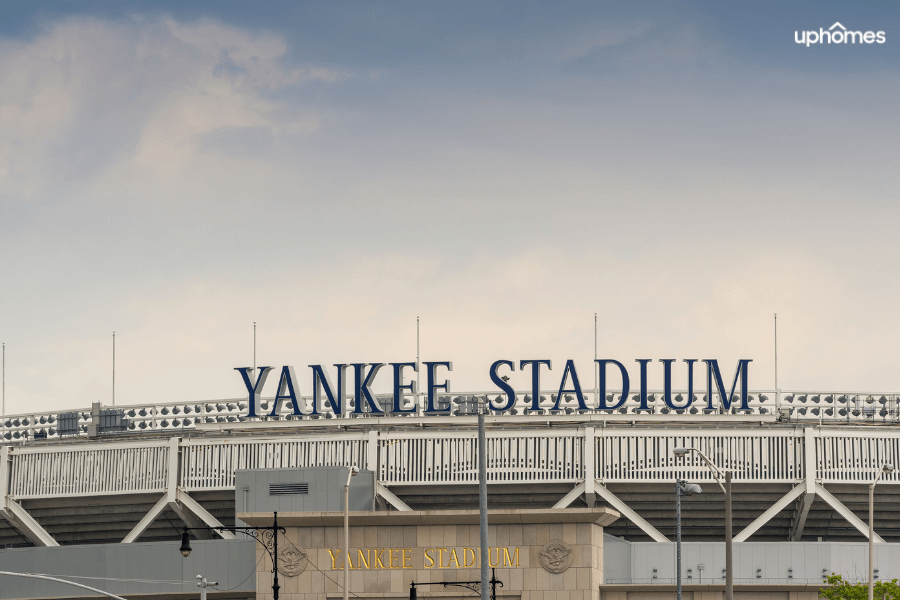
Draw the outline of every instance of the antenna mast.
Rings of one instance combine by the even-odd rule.
[[[257,327],[256,322],[253,322],[253,373],[255,378],[256,370],[256,333]]]
[[[112,338],[112,405],[115,406],[115,331],[113,331]]]
[[[774,370],[775,384],[776,404],[776,408],[780,408],[780,390],[778,386],[778,374],[777,351],[777,312],[774,315]]]
[[[595,311],[594,318],[594,364],[593,368],[595,377],[594,394],[595,402],[597,406],[600,406],[599,399],[599,388],[598,377],[599,373],[597,361],[598,357],[598,338],[597,315]]]
[[[416,399],[417,401],[420,394],[420,319],[417,315],[416,330],[416,342],[417,346],[416,365]]]

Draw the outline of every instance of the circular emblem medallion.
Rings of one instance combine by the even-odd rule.
[[[292,548],[288,548],[279,551],[278,562],[278,568],[279,572],[288,577],[295,577],[304,571],[307,565],[307,558],[302,549]]]
[[[572,548],[563,540],[552,540],[541,548],[540,555],[540,561],[543,568],[550,573],[558,574],[567,570],[571,565],[574,557]]]

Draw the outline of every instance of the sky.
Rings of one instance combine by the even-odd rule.
[[[12,415],[112,402],[112,336],[115,331],[115,402],[122,405],[232,398],[245,393],[235,367],[253,366],[253,323],[257,323],[257,365],[295,365],[303,394],[311,393],[311,364],[415,362],[418,317],[422,360],[451,361],[454,392],[492,390],[487,370],[494,360],[552,359],[546,387],[556,387],[566,359],[574,359],[584,385],[591,388],[596,313],[598,356],[622,361],[636,379],[638,358],[718,359],[729,380],[738,359],[750,359],[750,388],[774,388],[774,314],[778,317],[778,386],[786,390],[900,393],[900,262],[898,258],[900,123],[900,6],[892,2],[149,2],[33,1],[0,4],[0,339],[5,345],[5,412]],[[885,31],[885,44],[798,45],[795,35],[837,23],[853,31]],[[515,388],[528,389],[529,373],[510,373]],[[392,381],[386,369],[372,388],[387,392]],[[662,386],[662,367],[655,361],[649,385]],[[687,373],[676,367],[675,384],[683,386]]]

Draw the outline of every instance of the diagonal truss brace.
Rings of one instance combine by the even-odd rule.
[[[827,503],[850,524],[864,535],[868,540],[869,534],[868,526],[851,511],[820,484],[816,482],[815,486],[816,494],[820,497]],[[883,543],[884,541],[878,534],[873,532],[874,536],[873,543]]]
[[[164,510],[168,508],[174,511],[185,524],[192,528],[199,528],[208,540],[213,533],[201,530],[205,527],[213,528],[224,527],[220,522],[182,489],[178,485],[178,472],[180,453],[179,438],[171,438],[169,442],[167,481],[166,492],[152,508],[124,538],[121,543],[131,543],[138,539],[144,532]],[[218,535],[225,539],[235,539],[233,532],[217,530]]]
[[[605,487],[599,480],[595,480],[594,491],[616,510],[628,519],[656,542],[669,542],[670,540],[663,535],[653,526]],[[562,509],[568,506],[583,493],[585,493],[586,487],[585,482],[581,482],[553,507],[555,509]]]
[[[400,511],[404,512],[411,511],[412,509],[384,485],[377,481],[375,483],[375,492]]]
[[[7,446],[0,446],[0,516],[9,522],[15,529],[36,546],[59,546],[55,539],[9,494],[10,476],[10,460],[11,448]]]
[[[21,533],[36,546],[59,546],[55,539],[17,502],[8,496],[4,496],[2,504],[4,505],[0,509],[0,514],[16,529]]]

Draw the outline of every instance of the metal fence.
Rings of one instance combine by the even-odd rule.
[[[831,424],[852,423],[891,424],[900,422],[900,394],[851,392],[780,392],[762,391],[749,394],[747,414],[756,415],[777,415],[786,422]],[[144,432],[161,432],[173,435],[193,430],[200,424],[217,423],[222,424],[247,422],[248,400],[244,398],[201,402],[181,402],[119,407],[126,431],[137,434]],[[573,395],[565,395],[555,410],[557,395],[547,390],[538,400],[538,409],[534,411],[531,394],[517,393],[515,405],[503,415],[550,415],[604,414],[618,416],[644,414],[666,415],[674,422],[697,415],[709,414],[740,413],[739,403],[733,403],[730,410],[723,409],[718,394],[713,394],[712,410],[705,394],[694,393],[690,407],[675,409],[666,406],[661,391],[648,392],[648,410],[640,409],[639,395],[635,394],[626,399],[621,407],[608,411],[592,409],[580,411]],[[85,409],[12,415],[0,418],[0,443],[73,436],[87,436],[92,410]],[[306,421],[335,419],[334,415],[320,407],[320,415],[293,416],[287,403],[275,409],[273,399],[264,399],[257,410],[262,419],[276,420],[297,419]],[[440,396],[437,404],[449,408],[449,415],[465,414],[472,397],[487,398],[498,404],[505,404],[505,399],[494,392],[476,392],[462,395]],[[405,397],[405,407],[416,409],[411,413],[391,416],[425,417],[423,395]],[[311,413],[312,397],[301,397],[298,403],[304,413]],[[375,398],[385,411],[390,411],[392,397],[379,395]],[[673,398],[679,406],[687,402],[687,391],[674,391]],[[592,392],[585,392],[587,406],[595,406],[599,403]],[[348,397],[345,403],[349,412],[355,409],[354,400]],[[370,418],[372,413],[364,412],[348,418]],[[607,402],[617,402],[620,397],[607,393]]]
[[[170,465],[177,464],[178,485],[186,490],[233,490],[236,469],[359,465],[374,471],[385,485],[438,485],[476,483],[477,441],[474,432],[432,430],[415,432],[373,431],[366,433],[336,431],[314,436],[200,438],[177,440],[118,441],[9,447],[11,497],[28,498],[159,492],[166,489]],[[592,473],[601,482],[670,482],[678,476],[701,482],[713,480],[711,473],[694,454],[675,460],[672,450],[678,446],[697,447],[722,468],[732,471],[737,482],[796,482],[805,477],[805,452],[812,452],[817,478],[830,483],[857,483],[869,481],[884,462],[900,463],[900,430],[848,431],[840,429],[760,429],[735,428],[681,430],[621,428],[608,428],[496,431],[488,432],[488,478],[491,483],[577,483]],[[882,484],[900,484],[900,470],[883,477]],[[181,454],[175,463],[169,453],[175,449]]]

